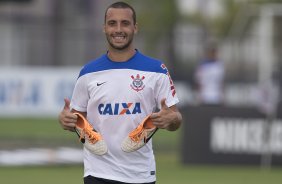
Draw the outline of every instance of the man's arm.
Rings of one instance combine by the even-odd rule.
[[[182,120],[182,116],[177,107],[174,105],[170,107],[167,106],[165,102],[165,99],[162,99],[161,104],[161,108],[159,112],[155,113],[152,114],[150,118],[151,118],[155,126],[159,127],[157,128],[165,129],[169,131],[175,131],[181,126]]]

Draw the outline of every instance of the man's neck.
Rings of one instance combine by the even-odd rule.
[[[124,62],[129,60],[136,52],[136,50],[132,48],[131,48],[127,50],[122,50],[122,51],[114,49],[109,49],[108,53],[107,54],[110,59],[115,62]]]

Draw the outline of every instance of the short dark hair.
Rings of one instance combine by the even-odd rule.
[[[104,18],[106,22],[106,17],[108,10],[108,9],[113,8],[121,8],[125,9],[127,8],[131,10],[133,14],[133,21],[135,26],[136,22],[136,13],[133,7],[128,4],[124,2],[116,2],[114,3],[109,6],[108,7],[105,12],[105,18]]]

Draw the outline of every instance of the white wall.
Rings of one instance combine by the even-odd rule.
[[[16,68],[12,67],[6,68],[0,67],[0,117],[33,116],[57,116],[59,112],[62,108],[64,104],[64,98],[66,97],[71,98],[73,88],[78,75],[81,68],[77,67],[70,68],[64,67],[60,68],[56,67],[38,68],[39,67],[25,68],[26,67]]]

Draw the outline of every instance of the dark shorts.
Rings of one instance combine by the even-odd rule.
[[[94,177],[89,175],[90,176],[84,177],[84,184],[131,184],[129,183],[125,183],[117,181],[105,179],[99,178]],[[139,183],[142,184],[155,184],[155,182],[150,182],[152,183]]]

